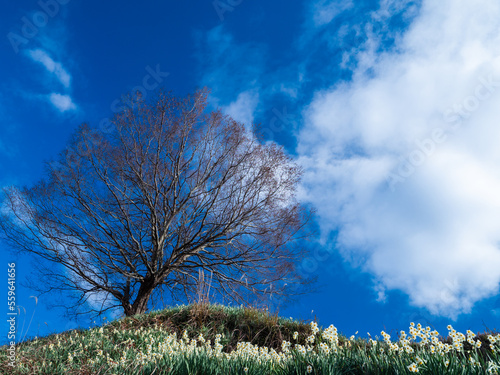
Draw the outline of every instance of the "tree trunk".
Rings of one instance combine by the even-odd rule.
[[[128,306],[124,307],[124,311],[126,316],[132,316],[138,314],[144,314],[147,310],[147,305],[152,292],[155,288],[156,284],[153,278],[146,278],[140,287],[136,299],[132,305],[128,304]]]

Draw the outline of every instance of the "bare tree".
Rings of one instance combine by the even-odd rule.
[[[84,124],[78,128],[57,162],[47,163],[46,177],[31,187],[4,189],[0,225],[0,235],[14,249],[38,255],[56,266],[44,268],[46,286],[76,292],[79,297],[76,306],[81,306],[100,295],[101,306],[89,308],[88,312],[101,312],[119,305],[127,316],[145,312],[155,292],[166,291],[176,300],[195,293],[200,272],[211,275],[211,291],[240,302],[251,295],[286,294],[285,285],[305,281],[297,275],[295,263],[303,254],[297,242],[308,219],[308,212],[296,202],[294,195],[302,171],[277,144],[261,144],[245,126],[218,111],[206,111],[208,90],[204,89],[183,99],[162,92],[146,103],[139,95],[130,98],[127,109],[113,117],[114,131],[105,135]],[[62,265],[63,273],[58,270],[57,265]]]

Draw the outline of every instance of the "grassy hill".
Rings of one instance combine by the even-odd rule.
[[[16,368],[9,366],[8,348],[3,346],[0,355],[0,374],[7,374],[182,374],[395,374],[418,372],[425,374],[486,374],[500,372],[500,336],[494,332],[477,335],[469,332],[465,335],[451,329],[446,339],[426,327],[411,325],[408,333],[401,332],[397,341],[392,341],[386,333],[382,333],[383,340],[368,340],[340,335],[334,325],[322,330],[315,322],[307,323],[281,318],[258,309],[229,307],[218,305],[196,304],[173,308],[118,320],[97,328],[86,330],[75,330],[23,342],[16,346]]]

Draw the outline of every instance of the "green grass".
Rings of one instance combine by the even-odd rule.
[[[423,374],[479,374],[498,373],[493,368],[500,365],[500,336],[492,332],[479,335],[462,335],[451,328],[449,338],[438,338],[438,334],[422,327],[413,327],[396,341],[392,341],[383,333],[384,340],[367,340],[339,335],[333,326],[323,330],[314,323],[309,324],[279,317],[259,309],[229,307],[218,305],[197,304],[175,307],[147,314],[121,319],[99,327],[87,330],[75,330],[27,341],[17,344],[16,368],[10,367],[6,345],[0,349],[0,374],[121,374],[275,374],[279,375],[310,374],[409,374],[416,369]]]

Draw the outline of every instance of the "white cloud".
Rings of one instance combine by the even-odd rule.
[[[101,290],[89,292],[94,289],[94,286],[82,278],[78,276],[72,271],[65,269],[68,278],[76,285],[78,290],[82,290],[86,292],[84,300],[89,308],[93,310],[98,311],[109,309],[107,313],[112,319],[118,318],[124,311],[117,305],[119,305],[118,301],[108,292]],[[95,280],[97,284],[102,285],[102,281],[98,280],[94,275],[99,275],[101,274],[88,258],[90,257],[86,253],[79,264],[84,264],[87,268],[85,273],[88,278]]]
[[[259,102],[259,97],[258,93],[254,90],[249,90],[239,94],[236,100],[228,105],[222,108],[222,111],[233,118],[233,119],[246,125],[247,126],[251,126],[254,121],[254,113]]]
[[[65,70],[61,63],[54,61],[45,51],[40,49],[30,50],[27,52],[29,57],[34,61],[39,63],[43,65],[47,71],[55,75],[59,81],[65,88],[69,88],[71,81],[71,77],[69,73]]]
[[[232,34],[226,31],[222,24],[205,33],[200,33],[196,34],[197,53],[199,62],[200,71],[202,75],[201,79],[201,83],[209,87],[212,91],[213,96],[217,98],[227,98],[232,96],[236,92],[246,91],[252,89],[256,89],[263,74],[263,62],[266,50],[264,45],[252,43],[239,43]],[[246,64],[241,64],[243,60]]]
[[[65,112],[69,110],[74,110],[78,107],[74,104],[70,96],[57,93],[53,93],[49,95],[49,101],[61,112]]]
[[[56,62],[44,49],[35,49],[33,50],[28,50],[27,55],[31,60],[40,64],[53,76],[60,82],[67,92],[71,85],[71,76],[60,62]],[[66,93],[62,94],[57,92],[53,92],[48,95],[31,95],[44,100],[48,100],[58,111],[63,112],[78,109],[70,95]],[[53,84],[47,84],[50,91],[54,91],[55,89]]]
[[[332,20],[344,11],[353,7],[354,5],[352,0],[320,0],[313,4],[312,8],[313,12],[313,21],[316,26],[321,26],[331,22]]]
[[[408,294],[413,305],[429,308],[432,313],[455,317],[460,313],[469,312],[474,303],[499,292],[500,270],[500,131],[498,124],[500,95],[500,4],[494,0],[424,0],[418,15],[405,33],[397,41],[396,52],[377,53],[377,47],[359,52],[352,80],[317,93],[305,113],[305,125],[301,132],[297,150],[306,172],[301,197],[317,206],[324,239],[331,231],[338,231],[338,245],[344,257],[374,275],[380,300],[384,299],[384,290],[400,290]],[[401,11],[390,1],[383,1],[385,12]],[[399,176],[397,183],[390,176]],[[442,135],[435,138],[436,130]]]

